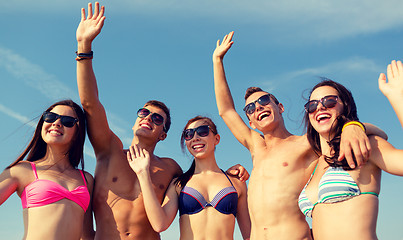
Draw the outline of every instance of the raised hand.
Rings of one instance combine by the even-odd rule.
[[[81,20],[76,32],[76,37],[78,42],[87,42],[91,43],[95,37],[99,34],[104,24],[105,17],[104,14],[105,8],[103,5],[100,10],[99,4],[100,3],[96,2],[94,11],[93,11],[91,3],[88,3],[88,15],[86,16],[85,10],[83,7],[81,10]]]
[[[213,61],[218,58],[222,60],[224,56],[230,48],[231,47],[233,43],[232,38],[234,33],[233,31],[226,35],[225,35],[223,39],[221,44],[220,45],[220,40],[217,40],[217,43],[216,48],[213,54]]]
[[[383,94],[389,98],[392,95],[398,95],[403,96],[403,65],[401,61],[396,61],[394,60],[388,65],[387,70],[387,76],[383,73],[380,74],[379,81],[379,88]]]
[[[393,60],[387,67],[387,76],[383,73],[381,73],[378,81],[379,83],[379,88],[383,94],[387,97],[395,111],[403,128],[403,104],[402,106],[403,98],[403,65],[401,61],[397,61]]]
[[[141,174],[145,174],[149,173],[150,160],[150,156],[147,150],[139,148],[137,145],[132,145],[134,146],[130,146],[129,150],[127,153],[127,159],[129,163],[130,166],[137,175]]]

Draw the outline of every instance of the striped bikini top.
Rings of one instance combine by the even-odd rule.
[[[378,194],[373,192],[361,192],[357,184],[351,176],[347,171],[340,167],[330,167],[326,170],[321,179],[319,183],[318,192],[318,201],[314,204],[310,201],[306,194],[305,190],[307,186],[310,182],[315,172],[316,167],[310,178],[307,184],[306,184],[299,197],[298,203],[301,211],[304,215],[308,217],[312,217],[312,213],[313,209],[317,204],[322,203],[335,203],[347,200],[353,197],[363,194],[370,194],[374,195],[378,197]]]
[[[180,216],[184,214],[189,214],[187,215],[195,214],[201,211],[207,207],[212,207],[221,213],[226,214],[232,214],[236,217],[237,210],[238,196],[237,192],[228,176],[223,172],[231,184],[231,186],[221,189],[215,196],[211,202],[207,202],[203,196],[200,192],[193,188],[185,186],[180,193],[179,198],[179,208]]]

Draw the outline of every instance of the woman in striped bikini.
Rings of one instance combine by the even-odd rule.
[[[350,91],[340,84],[330,80],[323,80],[312,89],[309,101],[305,105],[305,120],[307,127],[307,136],[312,147],[320,156],[314,172],[299,197],[299,205],[302,212],[307,216],[312,218],[313,236],[315,240],[322,239],[328,240],[337,239],[377,239],[376,232],[376,225],[378,209],[381,174],[381,170],[397,175],[403,176],[403,150],[396,149],[385,140],[377,136],[370,136],[371,154],[367,163],[360,168],[351,169],[345,160],[337,161],[340,148],[340,136],[344,127],[353,124],[360,125],[365,132],[364,126],[358,120],[356,106]]]
[[[178,210],[180,214],[180,239],[186,240],[193,239],[232,240],[234,235],[235,219],[237,219],[243,238],[248,239],[250,235],[250,222],[247,205],[247,192],[246,183],[235,177],[229,176],[219,168],[216,162],[214,151],[220,139],[216,126],[210,118],[198,116],[189,120],[182,133],[181,144],[183,151],[186,147],[194,158],[192,165],[189,170],[172,182],[166,194],[165,200],[162,204],[158,202],[152,187],[148,171],[149,159],[148,153],[132,145],[128,157],[129,163],[138,176],[143,196],[147,215],[155,231],[160,232],[168,228],[174,219]]]

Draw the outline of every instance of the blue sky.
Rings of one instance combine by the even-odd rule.
[[[244,89],[250,86],[259,86],[273,93],[285,106],[284,120],[291,133],[301,134],[304,98],[311,87],[318,82],[318,76],[324,76],[340,82],[352,91],[357,103],[360,120],[378,125],[389,135],[389,140],[396,148],[403,148],[402,129],[389,103],[378,89],[377,80],[380,72],[384,72],[388,63],[393,59],[402,59],[403,27],[403,2],[399,0],[324,1],[316,0],[307,1],[223,0],[186,1],[170,0],[122,0],[99,2],[106,7],[106,19],[104,28],[94,43],[94,66],[99,86],[100,98],[107,111],[110,126],[121,139],[126,147],[130,145],[132,134],[131,127],[135,120],[137,109],[150,99],[157,99],[166,103],[171,109],[173,123],[167,139],[157,145],[156,154],[174,158],[185,171],[190,165],[190,156],[183,154],[179,146],[180,133],[187,120],[198,114],[210,116],[215,120],[221,134],[221,142],[217,148],[216,155],[220,166],[225,169],[238,162],[252,170],[251,159],[248,151],[237,142],[218,115],[214,99],[211,57],[217,40],[234,29],[234,44],[224,60],[228,79],[237,108],[242,115]],[[2,155],[0,168],[4,168],[15,159],[29,141],[38,117],[47,106],[60,99],[69,98],[79,102],[76,84],[74,53],[76,49],[75,31],[80,19],[80,7],[87,7],[87,1],[78,0],[62,1],[40,0],[33,1],[21,0],[10,1],[0,0],[0,83],[0,151]],[[401,204],[403,179],[383,173],[377,236],[381,239],[403,239],[403,208]],[[0,209],[0,232],[3,239],[21,239],[23,232],[21,204],[18,196],[14,194]],[[93,150],[87,140],[86,147],[86,170],[93,173],[95,165]],[[162,235],[166,239],[177,239],[179,235],[177,221]],[[238,230],[234,239],[241,239]]]

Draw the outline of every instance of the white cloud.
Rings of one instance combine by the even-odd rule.
[[[334,62],[325,65],[309,68],[297,70],[292,72],[288,72],[279,76],[274,76],[262,81],[262,85],[269,89],[269,91],[273,91],[281,85],[284,85],[300,81],[303,79],[315,77],[320,76],[330,76],[340,74],[347,76],[349,75],[352,76],[367,74],[378,74],[385,71],[385,66],[380,66],[376,64],[373,60],[360,57],[354,57],[342,61]],[[356,81],[365,81],[365,79],[359,79]],[[281,82],[277,81],[281,78]]]
[[[151,15],[158,19],[164,17],[190,19],[202,19],[203,21],[224,22],[236,25],[243,24],[255,25],[280,40],[291,39],[300,41],[305,40],[324,40],[341,39],[347,37],[380,32],[386,30],[400,28],[403,24],[403,15],[401,11],[403,7],[403,0],[363,0],[359,1],[339,0],[328,1],[318,0],[288,0],[278,1],[256,0],[244,1],[238,0],[206,0],[202,1],[190,0],[155,0],[151,1],[141,0],[121,0],[119,1],[101,1],[106,7],[106,15],[126,15],[134,18],[137,13],[143,15]],[[1,1],[0,6],[0,12],[13,12],[19,15],[27,12],[42,15],[61,15],[72,17],[72,13],[79,15],[80,7],[86,7],[87,3],[80,0],[61,1],[39,0],[35,1],[19,0],[15,1]]]
[[[31,62],[22,56],[15,53],[11,50],[0,47],[0,68],[5,68],[10,74],[30,87],[40,92],[44,96],[55,101],[64,98],[79,99],[78,94],[60,81],[53,75],[44,71],[41,66]],[[122,129],[121,125],[127,126],[128,124],[118,116],[108,111],[110,127],[121,137],[122,141],[127,144],[131,144],[131,138],[124,129]],[[11,117],[15,118],[23,123],[29,123],[29,119],[15,112],[3,105],[0,105],[0,111]],[[29,125],[35,127],[35,125]]]
[[[1,112],[14,119],[15,119],[20,122],[34,128],[36,127],[36,122],[32,122],[32,120],[31,120],[25,116],[22,115],[5,106],[2,104],[0,104],[0,112]]]
[[[29,86],[39,91],[46,97],[53,100],[60,99],[64,97],[69,98],[77,99],[77,94],[66,86],[66,85],[59,81],[56,76],[55,76],[44,71],[41,66],[31,62],[22,56],[15,53],[11,50],[3,48],[0,48],[0,67],[4,67],[9,73],[17,79],[22,81]]]

